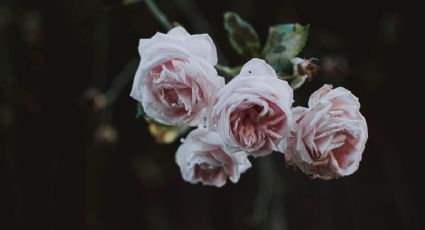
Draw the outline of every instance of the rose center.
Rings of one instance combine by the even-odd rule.
[[[193,102],[192,81],[190,81],[190,77],[186,76],[180,69],[184,62],[179,60],[172,60],[174,61],[169,61],[153,69],[150,73],[153,78],[153,88],[156,89],[158,97],[163,104],[170,108],[177,109],[179,110],[184,109],[189,112],[192,110],[191,106]]]
[[[230,122],[232,133],[237,141],[242,144],[247,148],[251,148],[255,147],[257,149],[266,144],[274,143],[278,140],[280,140],[282,136],[281,132],[285,128],[284,125],[287,118],[285,114],[280,107],[264,98],[260,98],[261,102],[257,104],[245,101],[241,103],[237,110],[232,113],[230,117]]]
[[[195,176],[196,178],[200,178],[205,181],[212,180],[218,176],[223,171],[221,167],[214,166],[206,163],[203,163],[195,165]]]
[[[231,124],[232,130],[236,138],[247,147],[251,147],[256,144],[257,144],[260,138],[260,132],[261,116],[259,115],[263,109],[263,107],[259,105],[252,105],[245,110],[232,113],[231,120]]]

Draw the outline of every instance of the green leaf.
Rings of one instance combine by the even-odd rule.
[[[137,118],[144,118],[146,116],[146,112],[145,112],[143,107],[141,103],[138,102],[137,104],[136,117]]]
[[[233,12],[226,12],[224,15],[224,29],[228,32],[229,40],[233,48],[241,55],[248,57],[259,57],[261,49],[260,41],[258,35],[254,29],[249,23],[244,20],[237,14]]]
[[[263,55],[265,59],[276,71],[281,72],[290,65],[290,60],[298,55],[302,50],[306,43],[308,35],[309,29],[309,25],[305,26],[298,24],[279,24],[281,25],[276,25],[269,28],[269,33],[267,41],[265,46],[263,50]]]

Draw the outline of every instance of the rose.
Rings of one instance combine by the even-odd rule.
[[[246,153],[240,151],[238,152],[231,153],[225,150],[223,143],[219,134],[215,132],[202,128],[198,128],[189,133],[183,143],[178,149],[176,155],[176,161],[180,169],[183,179],[191,183],[196,183],[201,182],[205,185],[213,185],[219,187],[224,186],[228,177],[234,184],[238,181],[241,173],[245,172],[251,165],[247,157]]]
[[[297,166],[306,174],[323,179],[329,179],[352,174],[358,169],[368,136],[366,121],[359,111],[360,105],[357,98],[349,91],[340,87],[333,89],[331,85],[325,85],[310,96],[309,103],[309,108],[298,107],[293,109],[294,123],[292,130],[292,135],[288,141],[288,146],[285,152],[285,157],[288,164]]]
[[[231,151],[242,150],[255,157],[266,155],[277,149],[277,145],[281,140],[289,135],[292,118],[291,106],[293,102],[293,91],[286,82],[278,79],[274,70],[267,64],[263,60],[254,58],[245,64],[238,75],[223,88],[217,92],[217,98],[212,109],[211,121],[221,135],[226,146]]]
[[[216,48],[210,37],[206,34],[194,35],[190,35],[181,27],[176,27],[166,34],[158,33],[149,39],[141,39],[139,45],[140,63],[134,79],[132,90],[130,96],[139,101],[142,105],[148,117],[167,125],[186,125],[195,126],[204,121],[206,115],[205,113],[208,106],[215,91],[224,86],[224,79],[218,76],[216,71],[213,67],[217,62]]]

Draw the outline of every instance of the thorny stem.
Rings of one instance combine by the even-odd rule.
[[[144,1],[151,12],[155,17],[167,31],[173,28],[173,26],[172,24],[164,13],[159,9],[154,0],[144,0]]]

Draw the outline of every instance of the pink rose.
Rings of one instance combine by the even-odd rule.
[[[290,134],[290,125],[292,121],[292,117],[291,106],[293,102],[293,91],[286,82],[278,79],[274,70],[267,64],[263,60],[254,58],[244,65],[239,75],[237,76],[223,88],[217,92],[218,97],[217,101],[213,104],[211,121],[215,126],[222,137],[227,148],[231,151],[242,150],[255,157],[266,155],[277,149],[277,144]]]
[[[240,151],[238,152],[231,153],[225,150],[223,143],[219,134],[215,132],[202,128],[198,128],[189,133],[183,143],[178,149],[176,155],[176,161],[180,169],[183,179],[191,183],[196,183],[201,182],[205,185],[213,185],[219,187],[224,186],[228,177],[234,184],[238,181],[241,173],[245,172],[251,165],[247,157],[246,153]]]
[[[218,76],[216,71],[213,66],[217,63],[217,57],[215,45],[207,34],[194,35],[190,35],[181,27],[176,27],[166,34],[160,33],[155,34],[151,39],[140,39],[139,50],[141,60],[134,79],[132,90],[130,96],[142,103],[142,105],[147,115],[159,122],[168,125],[185,125],[196,126],[206,119],[206,110],[211,100],[211,96],[220,88],[224,86],[224,79]]]
[[[292,130],[292,135],[288,140],[288,146],[285,152],[285,157],[288,164],[297,166],[306,174],[323,179],[330,179],[349,175],[355,172],[359,166],[368,136],[367,125],[365,120],[359,111],[360,105],[357,98],[349,91],[341,87],[332,90],[332,85],[325,85],[310,96],[309,103],[309,108],[298,107],[293,109],[294,123]]]

